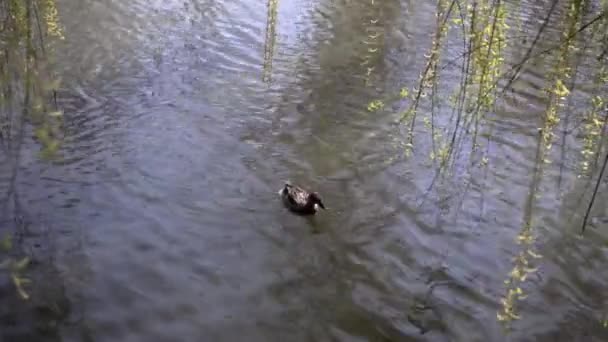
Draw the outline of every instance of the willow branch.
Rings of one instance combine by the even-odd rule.
[[[584,233],[587,223],[590,212],[594,202],[602,179],[608,163],[608,151],[604,160],[603,165],[598,178],[596,182],[592,197],[586,212],[583,223],[582,228],[582,233]]]

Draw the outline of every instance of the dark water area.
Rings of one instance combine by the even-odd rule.
[[[608,330],[601,323],[607,313],[608,208],[605,190],[597,196],[591,227],[584,236],[579,236],[582,214],[589,199],[590,179],[576,177],[580,143],[573,137],[556,140],[533,206],[529,202],[536,160],[538,118],[547,104],[541,87],[547,72],[542,63],[524,68],[509,101],[502,101],[492,115],[495,134],[489,147],[488,168],[468,167],[466,145],[448,176],[436,179],[435,166],[429,161],[429,146],[422,138],[412,157],[404,157],[405,135],[395,124],[400,107],[369,113],[368,102],[418,80],[435,26],[435,2],[396,0],[335,1],[279,0],[275,12],[264,1],[176,1],[58,0],[57,4],[66,39],[56,45],[52,66],[62,81],[56,99],[64,114],[64,139],[60,158],[51,162],[38,159],[34,142],[25,141],[19,167],[19,193],[32,226],[53,246],[44,252],[56,271],[48,282],[59,281],[68,309],[56,328],[59,341],[606,341]],[[520,285],[526,295],[509,335],[496,319],[514,258],[522,250],[516,239],[528,219],[534,227],[537,272]],[[329,210],[311,218],[293,216],[282,207],[277,192],[287,179],[320,191]],[[525,29],[538,30],[540,4],[520,1],[521,23]],[[580,93],[594,72],[586,57],[581,59]],[[509,64],[520,60],[528,42],[520,42],[508,50]],[[461,41],[449,34],[448,59],[462,54]],[[459,65],[447,70],[444,82],[458,82]],[[439,112],[448,118],[452,111],[445,106]]]

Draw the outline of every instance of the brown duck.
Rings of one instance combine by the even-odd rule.
[[[310,192],[300,187],[287,183],[279,192],[285,206],[293,212],[303,215],[314,215],[317,211],[319,207],[325,210],[325,207],[318,193],[314,192]]]

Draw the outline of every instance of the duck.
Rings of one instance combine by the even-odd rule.
[[[285,206],[290,210],[295,213],[303,215],[315,215],[319,208],[326,209],[318,193],[316,192],[310,192],[298,186],[286,182],[283,188],[279,192]]]

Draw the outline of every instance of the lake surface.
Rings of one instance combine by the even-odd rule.
[[[533,206],[528,202],[536,160],[538,117],[547,104],[541,87],[546,71],[542,64],[524,69],[512,95],[517,101],[500,103],[492,121],[497,134],[489,146],[488,168],[469,167],[466,149],[445,177],[435,179],[436,166],[429,160],[429,147],[422,138],[412,157],[404,156],[405,135],[395,124],[400,106],[367,112],[368,102],[415,83],[424,67],[435,23],[434,1],[337,1],[279,0],[274,11],[263,1],[59,0],[58,7],[66,38],[56,46],[54,66],[62,81],[57,100],[65,115],[65,139],[60,160],[51,163],[37,160],[33,143],[28,143],[22,156],[19,189],[32,223],[48,227],[53,245],[53,258],[70,303],[69,317],[59,326],[62,341],[597,341],[608,340],[608,330],[600,324],[608,313],[607,220],[606,193],[600,193],[593,215],[595,225],[582,237],[578,234],[590,184],[577,176],[577,144],[573,137],[555,142],[552,165],[547,166]],[[532,221],[538,270],[520,285],[528,297],[521,302],[510,336],[496,319],[514,257],[523,250],[516,239],[527,219]],[[294,217],[282,207],[277,192],[287,179],[319,191],[329,209],[312,218]],[[539,27],[536,2],[521,1],[522,19],[533,31]],[[459,65],[454,66],[442,82],[457,82]],[[508,54],[516,61],[525,53],[516,45]],[[456,58],[462,51],[449,51]]]

